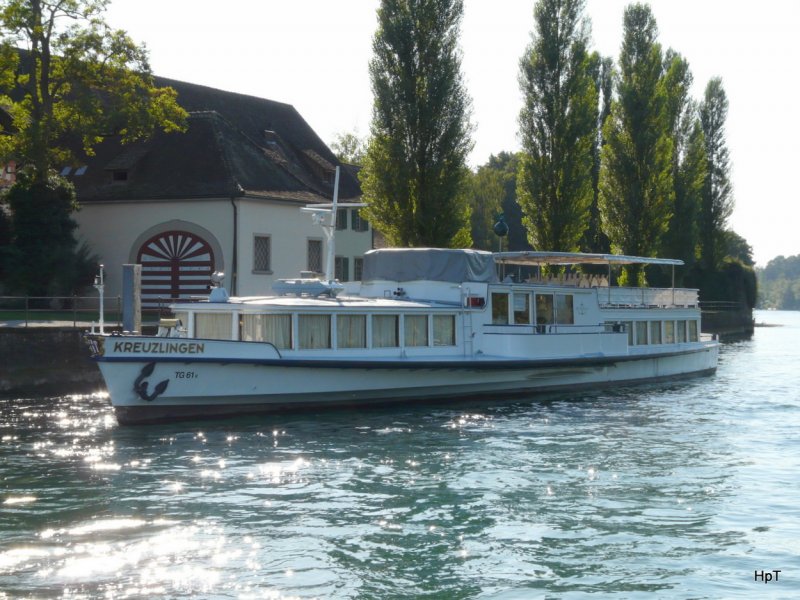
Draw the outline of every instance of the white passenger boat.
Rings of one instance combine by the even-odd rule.
[[[580,389],[664,380],[712,373],[717,366],[718,342],[701,331],[697,289],[619,287],[610,285],[609,276],[579,275],[576,265],[606,265],[610,275],[612,265],[639,264],[682,265],[676,260],[609,255],[533,252],[490,253],[472,250],[424,249],[380,249],[365,254],[362,281],[342,284],[329,280],[285,279],[273,288],[273,296],[229,298],[222,287],[201,302],[174,302],[172,319],[163,320],[157,336],[92,334],[88,336],[120,424],[296,409],[482,397],[488,402],[504,395]],[[541,275],[544,265],[563,271],[558,277]]]

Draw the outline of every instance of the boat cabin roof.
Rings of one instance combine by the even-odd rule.
[[[499,264],[530,265],[530,266],[591,264],[612,265],[647,264],[679,266],[684,264],[683,260],[651,257],[640,257],[624,255],[535,251],[518,251],[516,252],[502,252],[493,254],[495,262]]]

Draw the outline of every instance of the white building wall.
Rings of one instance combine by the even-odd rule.
[[[234,209],[229,198],[205,200],[116,202],[85,204],[74,216],[78,226],[78,237],[87,243],[105,266],[107,296],[113,297],[121,294],[122,265],[134,262],[140,245],[151,235],[167,230],[184,229],[203,237],[214,249],[216,270],[225,272],[224,286],[230,291],[233,281]],[[300,204],[238,198],[235,200],[238,225],[236,258],[238,275],[236,294],[241,295],[257,295],[269,293],[272,283],[279,278],[298,277],[307,267],[308,239],[324,239],[322,229],[314,224],[310,215],[300,211]],[[349,257],[349,272],[352,279],[354,258],[360,257],[371,248],[372,232],[355,232],[348,226],[347,230],[338,231],[336,237],[336,255]],[[254,240],[256,235],[268,235],[271,239],[271,273],[254,273]]]

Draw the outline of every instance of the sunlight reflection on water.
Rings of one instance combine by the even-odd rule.
[[[786,568],[795,561],[800,515],[793,492],[800,463],[800,409],[796,318],[788,327],[758,330],[754,340],[725,346],[717,376],[683,383],[533,401],[236,419],[217,423],[189,423],[137,428],[117,426],[105,397],[99,395],[0,400],[0,589],[11,597],[121,597],[176,596],[262,598],[431,596],[452,598],[556,596],[753,597],[752,570]],[[800,591],[790,578],[780,592]]]

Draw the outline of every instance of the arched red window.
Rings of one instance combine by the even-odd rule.
[[[142,244],[137,255],[137,263],[142,264],[142,307],[153,307],[162,302],[174,299],[207,294],[215,267],[214,255],[210,245],[198,235],[184,231],[166,231],[153,236]]]

